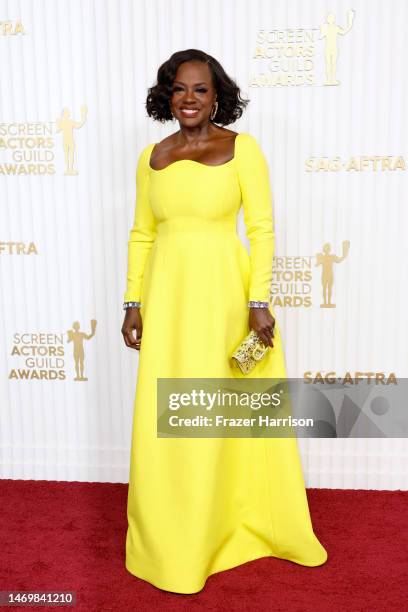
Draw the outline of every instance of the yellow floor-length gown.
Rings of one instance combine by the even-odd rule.
[[[129,572],[164,590],[187,594],[200,591],[210,575],[260,557],[271,556],[285,559],[307,566],[319,566],[327,560],[327,552],[317,538],[312,527],[296,438],[157,438],[157,377],[239,377],[240,372],[232,367],[229,356],[248,332],[248,300],[269,301],[274,243],[271,190],[266,159],[255,137],[247,132],[236,135],[234,158],[220,165],[208,165],[192,160],[179,160],[158,171],[149,166],[154,143],[145,146],[139,156],[136,175],[136,208],[128,246],[128,269],[125,301],[140,301],[143,330],[138,368],[134,410],[127,512],[126,567]],[[274,346],[250,375],[258,378],[286,377],[285,362],[278,322],[276,322]],[[250,250],[249,255],[237,233],[237,215],[242,203]]]

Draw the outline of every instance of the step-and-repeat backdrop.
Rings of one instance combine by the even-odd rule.
[[[177,50],[196,47],[216,56],[250,102],[241,120],[228,128],[255,135],[269,162],[273,197],[276,240],[271,298],[283,335],[289,376],[323,381],[366,378],[386,388],[408,372],[407,280],[407,208],[408,76],[404,43],[408,21],[408,3],[404,0],[303,1],[209,0],[44,0],[0,1],[0,257],[1,291],[0,332],[1,477],[8,478],[127,482],[133,405],[139,354],[124,345],[121,331],[126,274],[127,243],[134,213],[136,160],[142,148],[178,129],[178,125],[154,123],[145,113],[146,89],[154,83],[158,66]],[[381,423],[386,411],[374,410],[368,389],[356,417],[371,423],[378,437],[357,438],[352,427],[345,437],[299,440],[307,486],[393,489],[407,488],[407,445],[403,438],[388,438]],[[238,226],[243,243],[248,246],[241,212]]]

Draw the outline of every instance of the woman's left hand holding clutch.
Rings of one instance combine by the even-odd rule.
[[[254,330],[265,345],[273,347],[273,343],[275,320],[268,308],[260,308],[252,307],[249,312],[249,327]]]

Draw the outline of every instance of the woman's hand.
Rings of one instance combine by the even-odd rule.
[[[268,308],[255,308],[250,308],[249,317],[249,327],[257,333],[264,345],[273,347],[273,343],[275,320]]]
[[[126,346],[139,350],[141,342],[143,327],[140,311],[139,307],[131,307],[126,309],[126,311],[123,323],[121,330]],[[134,328],[137,331],[136,339],[133,333]]]

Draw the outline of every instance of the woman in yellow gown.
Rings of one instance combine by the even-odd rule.
[[[215,59],[196,49],[176,52],[158,71],[158,84],[150,90],[147,106],[149,114],[160,121],[176,117],[181,129],[157,144],[151,143],[142,149],[137,163],[135,216],[128,245],[128,272],[124,306],[126,310],[122,331],[126,345],[140,350],[133,423],[127,512],[126,567],[129,572],[164,590],[187,594],[200,591],[210,575],[264,556],[280,557],[305,566],[319,566],[327,560],[327,553],[313,532],[296,438],[161,438],[157,436],[157,379],[199,377],[230,378],[241,376],[231,365],[230,356],[251,328],[272,348],[249,376],[264,378],[286,377],[285,364],[279,328],[269,302],[274,244],[271,192],[267,162],[257,140],[250,133],[236,133],[214,124],[233,122],[247,101],[239,101],[238,89]],[[250,251],[249,255],[236,232],[237,215],[242,204]],[[169,80],[172,87],[167,100],[163,92],[168,91]]]

